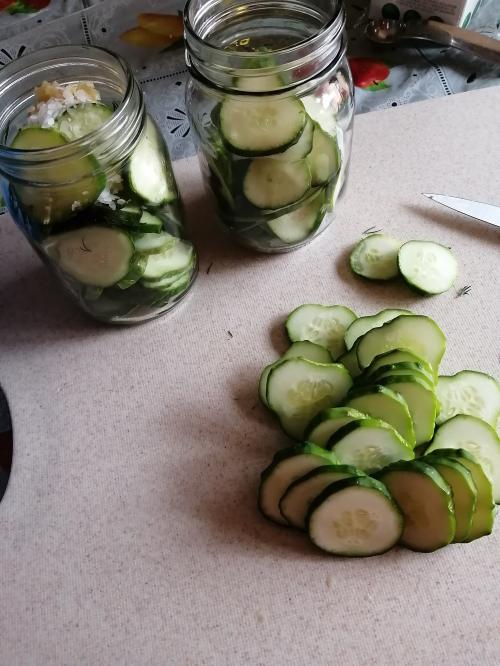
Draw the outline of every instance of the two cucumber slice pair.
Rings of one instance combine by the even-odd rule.
[[[390,236],[383,234],[375,233],[367,236],[356,245],[350,256],[351,269],[359,276],[374,280],[389,280],[401,275],[408,285],[422,293],[430,295],[443,293],[451,288],[455,282],[458,272],[457,262],[449,248],[435,242],[414,240],[404,243]]]

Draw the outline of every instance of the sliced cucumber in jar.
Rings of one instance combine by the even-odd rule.
[[[220,110],[220,125],[222,136],[232,152],[244,156],[255,156],[268,155],[281,152],[298,141],[304,129],[306,121],[306,114],[302,103],[297,99],[293,97],[282,99],[277,99],[267,96],[263,98],[251,97],[244,99],[226,98],[222,103]]]
[[[357,317],[348,307],[338,305],[328,306],[313,304],[305,304],[295,309],[288,317],[285,325],[288,336],[292,342],[304,340],[308,340],[327,348],[335,360],[345,351],[344,335],[346,330]]]
[[[126,227],[133,233],[158,233],[162,231],[163,223],[160,218],[137,206],[127,205],[115,210],[109,209],[104,212],[104,217],[108,223]]]
[[[255,76],[239,76],[235,78],[234,83],[235,87],[244,92],[270,92],[279,89],[283,86],[283,81],[279,75],[257,75]]]
[[[314,123],[307,117],[304,129],[298,141],[284,152],[273,154],[272,158],[281,161],[293,162],[301,160],[308,156],[313,147]]]
[[[300,242],[306,240],[320,225],[324,216],[324,192],[321,191],[308,202],[291,212],[279,217],[273,219],[268,222],[268,226],[275,235],[285,243],[291,244]]]
[[[456,259],[448,248],[437,243],[426,241],[410,241],[400,246],[398,258],[399,271],[407,283],[412,287],[425,294],[432,295],[439,294],[447,291],[454,285],[458,272],[458,265]]]
[[[312,503],[306,519],[310,539],[320,549],[337,556],[362,557],[378,555],[387,551],[399,541],[403,531],[403,518],[399,509],[386,488],[380,481],[364,476],[359,476],[338,481],[328,486]]]
[[[137,253],[131,258],[130,267],[128,273],[117,283],[117,287],[124,290],[128,289],[137,283],[143,275],[147,264],[147,257],[141,254]]]
[[[100,128],[113,114],[113,109],[105,104],[99,103],[84,103],[68,109],[61,115],[56,124],[59,131],[67,141],[73,141],[81,138]]]
[[[144,254],[156,254],[164,252],[168,250],[178,242],[178,239],[166,232],[162,232],[158,233],[134,234],[132,237],[136,250]]]
[[[162,252],[148,255],[147,263],[143,278],[149,280],[156,280],[177,273],[184,271],[192,264],[194,257],[194,252],[192,244],[186,241],[177,240],[175,244]]]
[[[322,98],[314,95],[309,95],[302,98],[301,100],[308,115],[313,121],[319,125],[321,129],[329,135],[335,137],[337,133],[337,126],[336,115],[330,106],[325,106]]]
[[[96,201],[106,185],[106,177],[95,158],[90,155],[86,157],[68,157],[48,162],[44,169],[43,176],[44,186],[14,185],[15,192],[26,213],[36,222],[46,225],[65,221]],[[30,127],[19,130],[10,147],[20,150],[41,150],[64,146],[67,142],[60,133],[52,129]]]
[[[90,226],[51,237],[47,242],[50,246],[50,257],[57,262],[61,270],[85,285],[96,287],[107,287],[117,284],[127,276],[133,268],[136,261],[140,264],[140,257],[136,255],[134,245],[129,235],[116,228],[111,228]]]
[[[344,367],[338,364],[320,364],[301,358],[284,359],[270,372],[267,384],[267,401],[270,409],[276,413],[285,432],[295,439],[301,439],[310,420],[324,409],[338,405],[345,397],[352,384],[352,380]]]
[[[272,159],[258,158],[251,162],[244,179],[243,186],[244,195],[251,204],[260,209],[278,209],[300,200],[311,187],[311,175],[309,167],[305,160],[294,162],[285,162]]]
[[[340,155],[336,139],[325,132],[317,124],[314,128],[312,149],[307,158],[311,173],[313,186],[323,185],[329,182],[332,178],[340,170]]]
[[[398,255],[402,242],[388,235],[375,233],[367,236],[357,243],[350,255],[350,265],[353,272],[358,275],[373,280],[389,280],[394,278],[399,275],[398,259]]]
[[[178,197],[177,190],[165,152],[162,139],[152,120],[147,118],[142,135],[130,158],[129,167],[129,184],[134,193],[150,204],[156,206],[174,201]]]

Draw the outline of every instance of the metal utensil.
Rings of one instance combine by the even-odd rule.
[[[500,207],[490,204],[449,196],[437,194],[423,193],[423,195],[436,202],[446,207],[470,217],[500,228]]]
[[[402,42],[426,42],[455,48],[495,63],[500,63],[500,41],[485,36],[479,33],[463,29],[436,21],[413,21],[406,23],[397,20],[377,19],[371,19],[365,27],[365,33],[368,38],[375,43],[389,45]]]

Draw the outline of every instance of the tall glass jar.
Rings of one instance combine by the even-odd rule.
[[[302,246],[318,236],[331,222],[332,214],[347,178],[353,119],[353,84],[346,56],[345,14],[341,0],[254,0],[251,4],[235,0],[188,0],[184,13],[188,67],[191,75],[187,91],[187,109],[199,140],[201,164],[205,178],[216,197],[219,219],[238,241],[257,250],[270,253],[285,252]]]
[[[193,244],[185,238],[181,205],[166,146],[160,133],[146,111],[142,94],[127,64],[115,54],[102,49],[84,46],[60,46],[33,52],[0,70],[0,186],[7,208],[41,258],[81,307],[96,319],[118,323],[136,323],[155,317],[171,309],[188,291],[196,275],[197,259]]]

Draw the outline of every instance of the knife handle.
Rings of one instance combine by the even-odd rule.
[[[436,21],[427,21],[427,26],[433,30],[446,34],[454,41],[451,45],[465,50],[469,50],[485,57],[488,51],[493,57],[496,53],[495,61],[500,61],[500,41],[486,36],[474,31],[468,30]]]

